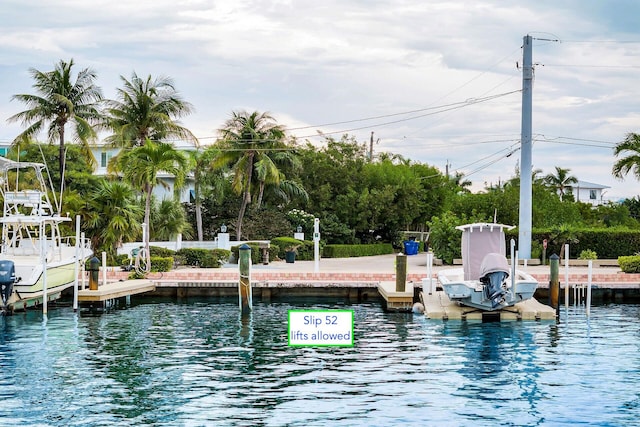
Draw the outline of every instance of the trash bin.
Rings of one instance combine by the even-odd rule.
[[[416,255],[418,252],[419,244],[420,243],[414,240],[407,240],[403,242],[405,255]]]
[[[295,257],[296,253],[293,251],[288,251],[286,252],[285,253],[285,257],[286,263],[294,263],[295,261]]]

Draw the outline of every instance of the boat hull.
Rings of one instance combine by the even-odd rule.
[[[29,283],[23,283],[19,282],[13,285],[13,291],[8,300],[5,310],[9,312],[27,310],[25,309],[43,304],[45,294],[44,285],[44,277],[41,270],[36,280]],[[46,271],[46,295],[47,301],[54,301],[60,298],[62,291],[72,286],[75,282],[76,267],[74,260],[67,263],[48,267]]]
[[[438,275],[439,282],[444,292],[446,293],[450,300],[455,301],[463,305],[486,311],[493,311],[512,306],[520,302],[533,298],[538,285],[538,281],[530,275],[522,271],[516,270],[516,277],[514,281],[508,279],[504,285],[505,287],[504,300],[500,307],[497,309],[485,290],[485,286],[478,280],[463,280],[464,274],[462,269],[443,270]]]

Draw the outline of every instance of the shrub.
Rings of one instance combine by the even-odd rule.
[[[227,261],[230,255],[230,251],[222,249],[214,249],[214,250],[199,248],[182,248],[177,253],[186,265],[195,266],[203,268],[219,268],[223,263]]]
[[[156,256],[150,258],[151,262],[151,272],[163,272],[170,271],[173,267],[174,261],[173,257],[154,257]]]
[[[262,250],[260,247],[260,243],[256,242],[245,242],[250,247],[251,251],[251,261],[253,265],[262,263]],[[239,258],[239,246],[232,246],[231,249],[231,254],[232,252],[236,263],[238,262]]]
[[[635,255],[633,256],[622,256],[618,257],[618,263],[622,271],[626,273],[640,273],[640,256]]]
[[[155,246],[150,246],[149,248],[150,256],[153,257],[170,257],[175,255],[176,251],[166,248]]]
[[[341,258],[378,255],[390,254],[394,253],[394,249],[391,243],[386,243],[382,244],[356,245],[326,245],[323,249],[322,256],[329,258]]]
[[[597,254],[595,251],[588,249],[581,251],[580,255],[578,257],[579,260],[594,260],[598,259]]]
[[[273,251],[271,252],[276,254],[278,258],[283,259],[285,258],[285,253],[292,250],[296,252],[296,253],[300,250],[304,243],[303,241],[290,237],[276,237],[271,240],[271,244],[273,244],[278,250],[277,252]]]

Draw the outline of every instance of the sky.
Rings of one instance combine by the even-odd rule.
[[[109,0],[2,0],[0,12],[0,142],[10,142],[23,129],[20,123],[9,123],[6,119],[26,108],[11,96],[34,92],[29,70],[51,71],[60,60],[74,60],[76,72],[88,67],[96,71],[105,97],[113,99],[124,78],[130,79],[133,72],[140,76],[170,77],[184,100],[192,104],[194,112],[180,121],[205,144],[211,143],[233,111],[269,112],[291,135],[321,146],[326,135],[339,139],[345,133],[366,144],[374,137],[373,153],[388,152],[453,173],[462,172],[476,191],[512,178],[519,164],[522,100],[522,46],[525,35],[533,36],[533,167],[545,175],[563,167],[580,180],[608,186],[602,199],[614,201],[640,195],[640,183],[631,174],[621,181],[612,177],[613,147],[631,132],[640,132],[640,25],[640,2],[633,0],[539,0],[535,1],[367,0],[151,0],[120,2]]]

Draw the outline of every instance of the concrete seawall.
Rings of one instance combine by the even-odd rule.
[[[265,265],[254,265],[250,273],[255,296],[259,298],[272,298],[298,296],[340,296],[357,302],[377,297],[377,283],[395,281],[395,267],[396,255],[379,256],[320,260],[317,272],[313,261],[296,261],[292,263],[278,261]],[[147,277],[157,284],[155,294],[169,296],[227,296],[236,295],[239,276],[237,265],[227,265],[222,268],[214,269],[190,268],[186,267],[162,273],[152,273]],[[594,301],[640,302],[640,274],[624,274],[616,267],[593,267],[591,278]],[[429,269],[426,264],[426,253],[407,257],[407,281],[412,282],[418,292],[421,288],[422,280],[428,276]],[[549,266],[527,266],[526,271],[540,281],[536,297],[542,300],[548,296]],[[589,278],[587,266],[570,266],[568,276],[570,287],[582,288],[587,285]],[[118,268],[110,268],[106,277],[109,282],[126,280],[129,274]],[[435,279],[439,270],[452,266],[431,266],[431,275]],[[565,281],[565,268],[560,266],[560,282],[563,289]]]

